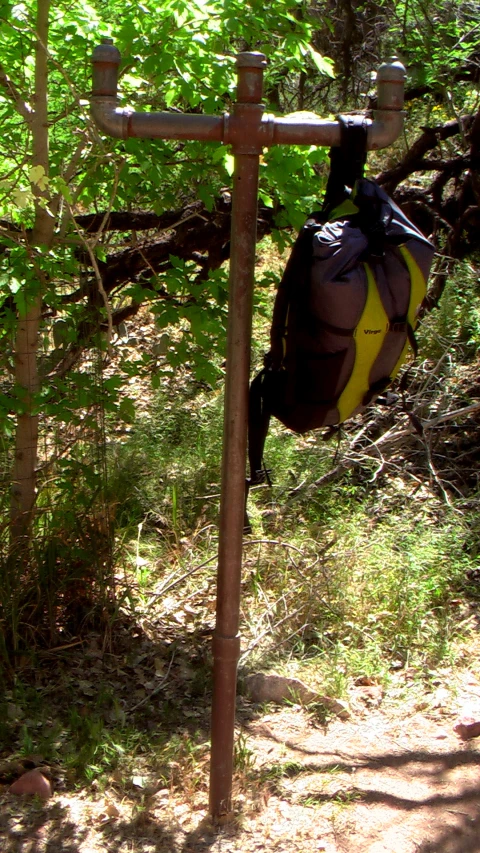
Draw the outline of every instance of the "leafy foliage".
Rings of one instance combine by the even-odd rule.
[[[0,215],[7,218],[3,224],[0,281],[4,313],[3,334],[12,336],[16,310],[24,311],[41,270],[43,282],[44,335],[56,335],[58,356],[84,339],[86,323],[93,319],[106,326],[105,305],[92,272],[92,251],[100,267],[129,233],[112,235],[104,228],[93,238],[74,224],[78,211],[101,209],[109,198],[108,210],[148,209],[159,214],[197,196],[210,210],[221,189],[229,183],[230,153],[221,145],[192,142],[172,143],[131,139],[124,142],[100,139],[88,115],[91,50],[101,37],[113,35],[123,55],[121,90],[123,102],[137,108],[219,112],[230,106],[236,85],[234,54],[241,49],[268,49],[264,33],[274,33],[267,77],[267,93],[286,72],[295,76],[314,56],[317,69],[321,59],[311,48],[312,26],[301,14],[303,2],[279,0],[265,8],[257,3],[213,2],[193,4],[172,0],[159,8],[154,4],[56,4],[51,15],[49,51],[49,112],[50,134],[49,174],[33,161],[29,146],[29,117],[32,109],[34,18],[35,4],[4,5],[0,23],[4,41],[1,113],[4,146],[7,153],[0,178]],[[192,344],[179,350],[179,361],[189,353],[201,372],[201,350],[223,348],[218,333],[224,324],[224,301],[218,299],[218,280],[206,278],[204,292],[196,288],[195,303],[182,307],[182,299],[191,293],[199,274],[198,263],[171,258],[165,266],[165,291],[176,299],[165,302],[154,264],[142,282],[127,279],[113,297],[113,307],[148,300],[157,314],[159,328],[185,320]],[[302,195],[309,195],[314,165],[325,158],[322,152],[311,151],[306,160],[299,150],[286,154],[270,153],[262,171],[261,199],[271,207],[286,204],[288,217],[282,221],[299,223]],[[36,186],[43,192],[51,215],[57,219],[57,237],[48,253],[37,251],[33,259],[23,242],[33,223]],[[79,269],[79,246],[86,266]],[[55,402],[62,408],[64,395],[58,394]],[[59,341],[60,317],[65,333]],[[154,49],[167,43],[172,50]],[[285,173],[296,177],[285,184]]]
[[[231,152],[221,144],[102,138],[88,114],[91,51],[102,37],[113,37],[122,54],[120,104],[142,110],[218,113],[230,108],[236,94],[235,55],[242,50],[261,50],[266,54],[265,107],[273,112],[319,109],[324,115],[368,103],[372,71],[391,49],[398,48],[413,70],[411,126],[434,120],[437,129],[415,158],[398,143],[396,151],[404,172],[383,172],[384,183],[426,215],[442,251],[450,258],[475,251],[475,124],[458,115],[477,110],[476,23],[472,4],[440,2],[433,12],[423,2],[339,4],[324,0],[277,0],[268,4],[235,0],[168,0],[164,3],[95,0],[89,3],[55,1],[49,10],[48,59],[48,159],[39,163],[34,124],[38,57],[36,13],[48,8],[48,0],[0,3],[0,114],[4,155],[0,170],[0,410],[4,528],[8,517],[7,501],[19,424],[39,421],[40,440],[37,460],[34,529],[38,552],[27,560],[32,578],[47,565],[44,605],[17,600],[10,623],[18,627],[18,613],[35,614],[55,638],[53,578],[65,602],[86,566],[88,545],[100,516],[102,536],[112,536],[105,500],[105,430],[113,437],[109,460],[116,466],[113,482],[121,482],[122,470],[135,471],[132,459],[149,471],[149,441],[155,442],[157,471],[141,492],[123,492],[121,518],[131,514],[137,524],[153,505],[160,516],[175,512],[177,523],[200,523],[194,496],[213,486],[218,444],[217,400],[199,410],[183,398],[185,421],[178,415],[173,437],[168,432],[173,417],[161,417],[165,386],[180,372],[192,377],[193,394],[215,394],[223,371],[228,283]],[[271,148],[261,157],[258,236],[270,233],[280,249],[289,243],[291,227],[299,227],[307,210],[318,207],[327,169],[326,150],[292,146]],[[37,352],[38,382],[19,382],[18,331],[39,305]],[[473,282],[452,310],[472,353],[477,351],[477,324],[469,315],[476,296]],[[150,425],[133,426],[139,403],[135,390],[136,378],[149,378],[158,399]],[[157,339],[143,347],[129,329],[130,318],[143,311],[154,317]],[[300,466],[293,442],[274,447],[275,462]],[[256,294],[259,317],[278,274],[268,272]],[[35,237],[41,217],[51,225],[51,239],[43,242]],[[103,580],[108,549],[100,548],[97,568]],[[328,463],[328,453],[315,457],[316,477]],[[117,448],[117,430],[130,430],[131,440]],[[188,447],[189,431],[197,431],[197,446]],[[445,120],[455,117],[456,131],[445,130]],[[403,185],[413,172],[418,176],[414,188]],[[7,558],[1,582],[13,573]],[[26,578],[17,572],[19,590]]]

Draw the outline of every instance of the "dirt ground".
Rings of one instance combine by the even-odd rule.
[[[239,699],[239,715],[243,762],[235,781],[236,819],[214,829],[208,819],[206,786],[186,797],[177,789],[149,787],[140,798],[129,797],[116,786],[55,793],[45,804],[12,796],[5,785],[0,794],[0,850],[4,853],[170,853],[273,850],[277,853],[458,853],[480,852],[480,738],[463,741],[453,729],[460,713],[480,718],[480,681],[470,667],[454,685],[441,685],[419,698],[412,685],[412,696],[383,696],[375,685],[354,685],[350,695],[351,718],[322,724],[308,709],[293,705],[253,710],[246,700]]]
[[[283,796],[271,797],[262,820],[270,822],[273,843],[271,849],[312,851],[324,850],[330,853],[409,853],[463,853],[480,850],[480,751],[474,743],[463,744],[452,730],[453,720],[448,714],[415,713],[395,718],[379,710],[372,710],[362,719],[330,725],[327,734],[303,731],[290,711],[277,714],[256,724],[255,729],[266,750],[269,741],[271,761],[282,752],[293,764],[291,777],[282,782]]]

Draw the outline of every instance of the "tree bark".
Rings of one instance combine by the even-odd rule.
[[[38,272],[39,280],[29,293],[30,283],[25,283],[26,308],[24,312],[19,312],[15,344],[15,377],[17,390],[22,401],[22,410],[17,419],[14,463],[12,475],[10,530],[11,551],[17,551],[28,545],[31,521],[36,497],[36,470],[38,450],[38,415],[36,410],[35,397],[39,390],[38,357],[39,332],[42,308],[43,286],[41,268]],[[46,177],[49,170],[48,106],[47,99],[48,73],[48,43],[50,0],[37,0],[35,67],[34,111],[29,121],[32,135],[32,166],[42,166]],[[30,237],[30,247],[33,254],[40,247],[50,247],[54,233],[54,219],[47,207],[48,199],[48,189],[33,182],[32,187],[35,197],[35,221]]]

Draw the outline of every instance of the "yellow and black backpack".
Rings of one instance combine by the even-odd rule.
[[[419,309],[426,294],[426,284],[435,248],[375,182],[362,177],[366,154],[366,127],[362,117],[339,117],[342,127],[342,145],[330,151],[331,168],[322,210],[309,216],[295,242],[276,296],[271,327],[271,349],[265,357],[265,367],[251,383],[249,402],[249,440],[250,486],[263,482],[269,476],[263,464],[263,450],[271,415],[298,434],[321,427],[340,424],[360,411],[391,383],[411,349],[416,354],[415,331]]]

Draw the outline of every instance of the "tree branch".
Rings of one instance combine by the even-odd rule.
[[[148,230],[154,221],[162,227],[162,233],[157,237],[111,253],[104,262],[97,262],[107,295],[130,282],[140,283],[147,291],[152,289],[151,278],[172,268],[171,257],[177,257],[187,261],[192,260],[201,267],[203,276],[207,275],[210,270],[217,269],[230,255],[231,199],[227,193],[218,198],[214,210],[208,211],[201,202],[196,201],[179,210],[168,211],[160,216],[147,213],[129,214],[111,212],[104,225],[107,230],[113,225],[126,230],[133,230],[132,223],[139,224],[139,217]],[[273,209],[260,207],[259,212],[257,234],[259,240],[272,230],[274,222]],[[95,218],[75,217],[76,225],[84,225],[89,229],[104,222],[105,214],[96,214]],[[88,291],[88,287],[83,286],[73,293],[65,295],[62,300],[65,305],[80,301]],[[81,261],[90,268],[91,262],[87,253],[82,253]]]
[[[3,65],[0,62],[0,85],[8,95],[15,105],[17,111],[25,120],[29,124],[31,123],[33,115],[33,109],[23,97],[16,86],[6,72]]]
[[[466,132],[473,122],[472,116],[464,116],[461,121],[461,125],[456,119],[434,128],[424,127],[422,134],[413,144],[401,162],[394,167],[376,175],[377,182],[382,185],[387,193],[392,194],[399,184],[417,170],[418,163],[422,162],[428,151],[435,149],[439,142],[452,137],[461,132]]]

